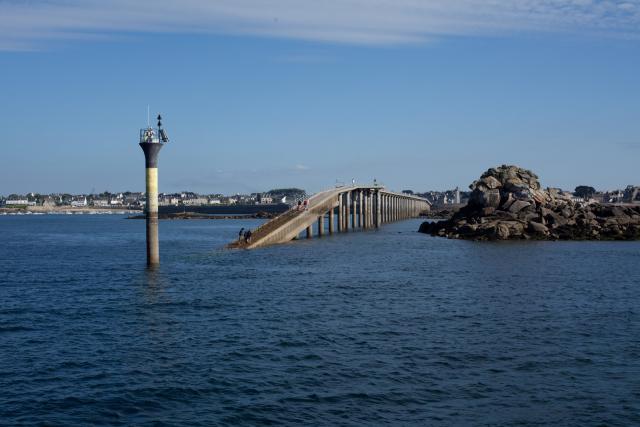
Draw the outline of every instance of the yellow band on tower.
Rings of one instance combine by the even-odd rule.
[[[146,208],[147,212],[158,212],[158,168],[146,168],[146,197],[147,203]]]

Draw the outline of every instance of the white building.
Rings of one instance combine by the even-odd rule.
[[[183,205],[190,206],[197,206],[204,205],[208,204],[208,200],[205,198],[192,198],[188,199],[183,199],[182,201]]]
[[[86,207],[88,203],[86,197],[81,197],[83,198],[78,198],[71,201],[71,206],[74,207]]]
[[[15,199],[11,200],[6,200],[6,204],[7,206],[14,205],[25,206],[23,205],[30,206],[35,206],[36,202],[31,202],[25,199]]]

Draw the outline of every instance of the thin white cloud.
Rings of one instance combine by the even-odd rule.
[[[636,39],[640,34],[640,0],[322,0],[48,0],[32,1],[0,0],[0,50],[20,50],[38,47],[52,40],[81,38],[99,35],[158,32],[191,33],[195,32],[276,37],[342,43],[379,45],[417,43],[448,36],[473,35],[504,35],[516,32],[564,32],[600,34]]]

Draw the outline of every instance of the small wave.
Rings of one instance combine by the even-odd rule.
[[[36,329],[34,329],[29,327],[21,326],[0,326],[0,333],[19,332],[32,331]]]

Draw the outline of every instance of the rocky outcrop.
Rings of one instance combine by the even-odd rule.
[[[452,218],[455,213],[460,209],[458,208],[431,207],[431,209],[427,211],[424,211],[419,214],[420,218],[440,220],[444,220]]]
[[[504,165],[486,171],[479,179],[470,185],[472,192],[469,204],[461,209],[449,220],[437,222],[426,222],[421,225],[420,232],[443,237],[479,240],[535,239],[540,240],[633,240],[640,239],[640,206],[614,206],[595,204],[576,203],[552,189],[542,190],[537,175],[528,170],[513,166]]]

